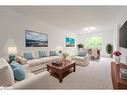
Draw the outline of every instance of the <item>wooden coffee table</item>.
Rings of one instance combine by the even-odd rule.
[[[47,63],[47,71],[49,71],[51,76],[55,76],[53,77],[58,78],[60,83],[62,82],[65,77],[71,73],[76,71],[75,64],[76,66],[76,62],[68,60],[64,61],[63,61],[61,66],[56,66],[51,64],[53,63]]]

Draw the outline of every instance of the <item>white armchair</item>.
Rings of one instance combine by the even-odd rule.
[[[77,56],[72,56],[72,60],[76,61],[76,65],[78,65],[86,67],[89,63],[89,54],[84,55],[86,56],[81,56],[75,55]]]

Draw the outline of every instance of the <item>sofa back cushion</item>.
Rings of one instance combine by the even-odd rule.
[[[57,55],[56,51],[49,51],[51,57],[52,56],[57,56]]]
[[[38,52],[39,58],[47,57],[46,52],[43,50],[39,50]]]
[[[83,57],[86,56],[86,52],[82,51],[79,51],[78,53],[78,57],[79,56]]]
[[[32,52],[24,52],[24,58],[28,60],[32,60],[33,58]]]
[[[12,86],[10,85],[14,84],[15,80],[14,79],[14,75],[12,70],[10,66],[4,58],[0,58],[0,86]]]
[[[25,71],[22,65],[16,62],[17,61],[12,61],[10,65],[13,71],[15,79],[19,81],[24,80],[26,76],[25,75]]]

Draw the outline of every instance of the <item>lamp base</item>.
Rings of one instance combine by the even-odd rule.
[[[12,54],[10,55],[9,56],[9,61],[11,62],[16,60],[16,55]]]

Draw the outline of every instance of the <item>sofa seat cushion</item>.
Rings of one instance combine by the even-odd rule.
[[[59,56],[52,56],[52,60],[58,60],[62,57]]]
[[[22,89],[29,89],[27,90],[34,89],[44,89],[48,88],[46,89],[50,88],[50,81],[53,79],[49,78],[50,76],[49,72],[45,71],[43,72],[38,74],[28,79],[21,81],[23,82],[18,82],[13,85],[12,88],[13,89],[21,90]]]
[[[31,77],[34,76],[34,73],[31,73],[30,68],[28,64],[24,65],[23,64],[24,70],[25,68],[26,79]]]
[[[47,62],[55,60],[59,60],[60,58],[60,56],[48,56],[50,57],[46,57],[45,63],[47,60]],[[43,59],[42,58],[42,60],[43,60]]]
[[[78,60],[82,61],[86,58],[79,56],[74,56],[73,58],[74,60]]]
[[[47,62],[50,62],[51,61],[60,59],[60,56],[48,56],[50,57],[39,58],[31,60],[28,60],[27,63],[28,63],[30,67],[32,67],[43,64]]]
[[[29,64],[30,68],[31,67],[38,65],[43,64],[45,63],[39,58],[37,59],[29,60],[28,59],[27,64]]]
[[[59,59],[61,58],[58,56],[48,56],[50,57],[40,58],[43,62],[48,62]]]
[[[41,59],[44,63],[47,62],[52,61],[52,57],[47,57],[43,58],[40,58],[40,61]]]

